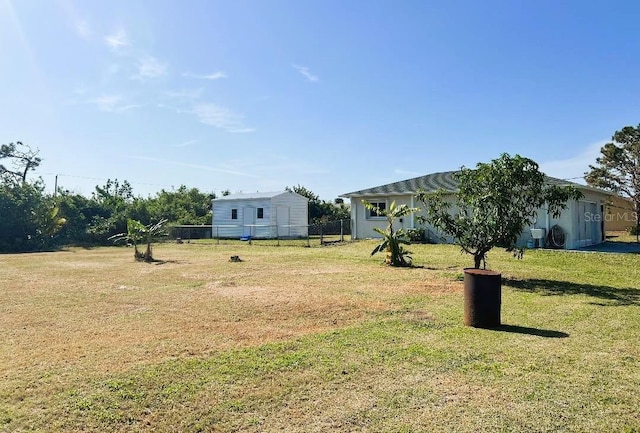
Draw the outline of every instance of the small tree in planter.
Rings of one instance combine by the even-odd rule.
[[[411,265],[411,253],[402,246],[411,243],[406,232],[402,228],[395,231],[393,225],[397,219],[404,217],[421,209],[417,208],[411,208],[404,204],[397,206],[394,200],[390,205],[389,210],[381,209],[365,200],[362,201],[366,209],[375,211],[377,215],[386,217],[387,221],[387,228],[384,230],[377,228],[373,230],[382,235],[382,241],[373,249],[371,256],[379,252],[386,252],[385,263],[391,266],[407,267]]]
[[[465,269],[465,297],[468,275],[493,275],[493,285],[498,282],[498,322],[492,325],[499,325],[499,305],[500,275],[486,270],[486,257],[488,252],[496,246],[502,246],[520,259],[524,250],[516,245],[517,240],[524,230],[534,222],[537,210],[546,204],[549,212],[556,218],[565,207],[568,200],[581,198],[582,194],[573,186],[561,186],[545,184],[545,175],[539,171],[538,164],[533,160],[516,155],[512,157],[506,153],[489,163],[478,163],[475,169],[463,168],[454,175],[459,184],[459,191],[455,193],[453,203],[445,201],[446,192],[441,190],[433,193],[420,193],[417,198],[424,203],[428,220],[433,227],[454,238],[464,252],[473,256],[475,269],[484,268],[485,272],[469,272]],[[449,212],[452,204],[457,208],[455,213]],[[466,301],[465,299],[465,324],[467,321]]]

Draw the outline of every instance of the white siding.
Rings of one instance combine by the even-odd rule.
[[[280,226],[287,225],[290,227],[279,227],[279,234],[285,237],[306,237],[308,234],[308,200],[307,198],[292,192],[285,192],[281,194],[273,197],[271,204],[275,210],[272,224]],[[277,213],[288,207],[288,225],[285,217],[277,219]]]
[[[370,217],[369,212],[364,206],[360,197],[352,197],[351,202],[352,229],[355,229],[352,234],[355,239],[378,238],[382,236],[373,230],[375,228],[386,229],[387,221],[385,217]],[[412,195],[404,195],[402,196],[380,196],[374,197],[372,196],[364,198],[370,202],[376,202],[385,201],[387,209],[394,200],[398,206],[404,204],[411,206],[412,202]],[[401,228],[408,229],[413,227],[413,220],[414,216],[407,216],[402,219],[402,222],[396,220],[395,228],[399,229]],[[420,207],[415,202],[414,207]]]
[[[578,201],[573,201],[570,208],[561,216],[562,223],[557,223],[565,230],[566,236],[566,249],[572,249],[579,248],[603,242],[603,224],[606,210],[603,209],[606,199],[604,195],[592,192],[583,192],[584,197]]]
[[[248,198],[228,198],[214,199],[212,203],[213,216],[212,220],[213,228],[213,237],[239,238],[249,234],[253,238],[275,238],[278,234],[278,208],[285,209],[290,217],[288,225],[286,235],[293,237],[306,237],[308,233],[308,199],[295,193],[283,192],[264,197]],[[258,208],[263,208],[263,218],[258,218]],[[232,219],[232,209],[237,209],[237,219]],[[283,234],[282,229],[279,234]]]
[[[571,201],[558,218],[548,215],[545,207],[538,210],[537,220],[533,227],[527,227],[517,241],[519,246],[525,246],[531,237],[529,228],[545,228],[547,236],[550,228],[557,224],[565,232],[565,249],[574,249],[603,242],[602,222],[605,217],[602,207],[606,200],[606,194],[591,191],[583,191],[584,198],[579,201]],[[395,200],[397,204],[412,204],[411,195],[400,195],[398,196],[381,196],[351,197],[351,211],[353,234],[354,239],[376,238],[381,236],[372,229],[376,227],[384,229],[386,225],[386,218],[368,218],[369,213],[362,203],[362,198],[372,202],[387,200],[387,208],[391,202]],[[427,238],[433,242],[445,242],[452,243],[454,240],[439,233],[429,225],[421,225],[414,219],[419,216],[427,216],[423,210],[411,216],[405,218],[403,222],[396,225],[397,228],[412,228],[412,218],[414,227],[424,227],[427,232]],[[421,207],[422,203],[414,199],[413,207]],[[451,214],[456,211],[455,207],[451,207]],[[453,201],[453,196],[444,200]]]

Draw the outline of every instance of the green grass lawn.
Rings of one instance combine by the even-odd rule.
[[[0,431],[236,431],[335,432],[510,431],[640,432],[640,256],[556,251],[527,251],[522,261],[498,250],[489,254],[488,265],[503,275],[502,328],[493,331],[462,326],[462,269],[473,262],[452,245],[411,245],[417,269],[391,269],[379,264],[383,256],[368,256],[375,243],[368,241],[320,248],[294,248],[201,243],[159,245],[153,256],[166,261],[158,264],[134,263],[130,248],[71,249],[63,252],[0,256]],[[228,263],[229,256],[238,254],[244,262]]]

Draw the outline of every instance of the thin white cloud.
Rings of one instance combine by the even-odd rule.
[[[198,140],[192,139],[193,140],[188,140],[177,144],[169,145],[172,147],[178,147],[180,148],[189,146],[198,142]]]
[[[152,157],[140,156],[134,156],[131,158],[142,160],[167,164],[185,167],[202,170],[221,173],[238,176],[255,178],[259,176],[256,175],[235,170],[233,167],[221,166],[214,167],[203,165],[190,163],[186,163],[172,160],[165,160],[157,158]]]
[[[319,81],[319,77],[315,75],[310,72],[310,68],[294,64],[291,66],[295,69],[310,82],[315,82]]]
[[[183,77],[201,79],[212,80],[216,80],[224,78],[227,78],[227,74],[221,71],[217,71],[210,74],[195,74],[187,72],[183,73],[182,75]]]
[[[140,105],[134,104],[127,104],[123,97],[119,95],[103,95],[93,99],[88,100],[87,102],[96,106],[100,111],[111,112],[122,112],[127,111],[131,109],[140,107]]]
[[[199,98],[202,94],[203,88],[197,88],[199,89],[186,90],[182,90],[166,91],[165,95],[172,99],[195,100]]]
[[[131,77],[133,79],[143,80],[157,78],[162,76],[166,74],[167,69],[167,65],[161,62],[154,57],[150,56],[144,56],[137,61],[138,72]]]
[[[406,176],[416,177],[424,175],[426,173],[421,173],[407,170],[401,169],[396,169],[395,168],[394,173],[399,175]]]
[[[130,43],[126,33],[123,28],[119,28],[112,34],[105,36],[104,39],[105,44],[110,48],[117,51],[122,48],[130,45]]]
[[[171,105],[163,103],[158,103],[156,106],[159,108],[170,110],[180,114],[185,114],[183,113],[192,114],[194,113],[190,110],[187,110],[174,105]]]
[[[243,116],[239,115],[224,107],[209,103],[205,103],[195,105],[192,111],[196,116],[200,122],[209,125],[234,133],[245,133],[252,132],[255,130],[244,125]]]
[[[610,140],[602,140],[589,145],[580,153],[570,158],[558,160],[551,160],[540,163],[540,170],[546,174],[553,177],[571,180],[580,183],[584,183],[582,178],[589,169],[589,165],[595,164],[596,159],[600,154],[600,148]]]

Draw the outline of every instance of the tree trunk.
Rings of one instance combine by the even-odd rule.
[[[139,260],[143,257],[142,256],[141,254],[137,248],[137,244],[135,242],[134,244],[134,258],[135,260]]]
[[[151,242],[147,243],[147,247],[145,255],[145,261],[149,262],[153,260],[152,255]]]

